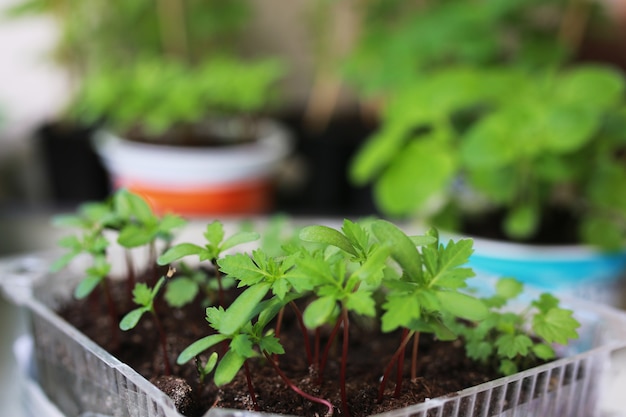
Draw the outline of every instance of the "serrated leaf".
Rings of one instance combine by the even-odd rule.
[[[382,329],[383,332],[389,332],[401,327],[401,328],[408,327],[412,320],[421,318],[421,307],[416,297],[412,295],[401,295],[399,296],[388,296],[387,301],[383,304],[383,308],[386,310],[381,319]]]
[[[202,338],[196,341],[191,344],[180,353],[177,359],[177,364],[181,365],[186,363],[198,355],[202,353],[211,347],[225,340],[227,340],[227,336],[220,334],[214,334]]]
[[[528,336],[524,335],[505,334],[498,337],[495,343],[495,346],[499,355],[511,359],[516,357],[517,355],[526,356],[533,345],[532,340]]]
[[[152,300],[152,292],[145,283],[137,283],[132,291],[133,295],[133,301],[137,304],[143,306],[147,306]]]
[[[228,255],[222,258],[218,259],[218,264],[220,271],[227,275],[232,276],[239,280],[242,284],[249,285],[253,285],[263,280],[265,276],[264,272],[255,263],[249,255],[242,253],[238,253],[236,254]]]
[[[541,313],[546,313],[554,308],[557,308],[559,304],[559,299],[549,293],[542,293],[537,300],[532,301],[532,306],[536,307]]]
[[[149,243],[153,240],[155,235],[154,231],[138,225],[131,224],[123,228],[120,232],[117,240],[119,244],[127,248],[133,248],[145,245]]]
[[[224,238],[224,231],[223,224],[217,220],[208,224],[205,231],[204,236],[205,238],[212,246],[217,247],[221,244]]]
[[[284,354],[285,351],[278,338],[273,336],[264,336],[259,342],[259,347],[265,352],[269,354]]]
[[[347,296],[346,307],[350,310],[362,315],[372,317],[376,316],[376,304],[374,300],[371,292],[362,290],[351,293]]]
[[[518,372],[518,368],[516,364],[513,361],[504,359],[506,360],[502,360],[498,369],[504,376],[512,375]]]
[[[468,356],[474,360],[483,361],[488,359],[491,355],[493,351],[493,346],[489,342],[482,340],[472,340],[471,342],[467,342],[466,347]]]
[[[230,348],[236,352],[241,356],[248,358],[254,357],[256,353],[253,348],[253,344],[250,339],[248,335],[244,334],[237,334],[231,341],[230,346],[229,344]]]
[[[359,280],[365,282],[371,286],[378,286],[381,282],[384,276],[384,269],[387,267],[386,262],[391,250],[388,246],[380,246],[370,253],[365,261],[354,271],[352,275],[358,277]]]
[[[548,343],[558,343],[563,345],[567,344],[569,339],[575,339],[578,337],[577,328],[580,327],[580,323],[572,317],[573,311],[559,308],[553,308],[544,314],[538,314],[533,317],[533,329],[538,336],[542,338]]]

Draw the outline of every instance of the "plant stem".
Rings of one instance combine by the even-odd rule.
[[[325,416],[328,417],[333,415],[333,406],[328,400],[311,395],[306,393],[296,386],[272,360],[268,353],[264,351],[264,354],[268,361],[276,371],[283,381],[286,383],[288,387],[299,395],[307,399],[308,400],[326,406],[328,411]]]
[[[125,250],[125,255],[127,270],[127,281],[126,279],[127,284],[128,296],[129,302],[132,302],[133,297],[132,292],[135,286],[135,280],[136,282],[135,275],[134,264],[132,256],[129,250]]]
[[[402,341],[399,347],[394,354],[390,360],[384,372],[379,389],[378,397],[377,398],[377,402],[381,402],[384,394],[384,390],[390,373],[393,368],[393,366],[400,355],[404,353],[404,349],[406,345],[415,332],[411,330]]]
[[[248,365],[247,361],[244,361],[244,368],[247,384],[248,389],[254,408],[255,411],[260,411],[256,397],[252,382],[251,376]]]
[[[412,355],[411,364],[411,380],[414,381],[417,377],[417,362],[419,346],[420,332],[415,332],[413,339]]]
[[[349,317],[347,308],[344,306],[342,309],[343,333],[343,340],[341,365],[340,374],[340,384],[342,407],[343,412],[346,417],[350,417],[350,414],[347,401],[346,384],[346,372],[348,356],[349,338]]]
[[[323,374],[328,358],[330,348],[335,338],[341,324],[343,320],[343,317],[340,317],[335,325],[332,330],[328,340],[326,344],[320,361],[319,368],[318,383],[321,385],[323,381]]]
[[[307,358],[309,365],[313,365],[313,357],[310,346],[310,340],[308,335],[308,331],[304,323],[301,311],[300,310],[294,301],[290,301],[290,305],[294,311],[296,315],[299,325],[303,335],[305,347]]]
[[[220,271],[219,272],[219,267],[216,259],[213,259],[212,262],[215,272],[218,285],[218,300],[219,306],[225,306],[225,297],[222,280],[222,275]]]
[[[400,396],[401,392],[404,364],[406,345],[400,348],[401,352],[397,360],[396,381],[396,386],[394,392],[394,397],[397,398]],[[408,333],[408,329],[404,329],[403,328],[401,342],[407,337]]]

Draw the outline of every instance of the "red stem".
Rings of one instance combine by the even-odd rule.
[[[328,359],[329,351],[333,341],[337,334],[340,326],[343,320],[341,316],[333,328],[330,335],[323,352],[319,366],[318,383],[321,385],[323,381],[323,373]]]
[[[414,381],[417,377],[417,362],[419,346],[420,332],[416,332],[414,335],[413,340],[412,356],[411,363],[411,380],[413,380]]]
[[[396,380],[396,387],[394,393],[394,397],[397,398],[400,396],[403,377],[404,359],[405,357],[406,345],[401,348],[401,352],[399,356],[397,361]],[[408,333],[408,329],[404,329],[403,328],[401,342],[407,337]]]
[[[342,407],[343,412],[346,417],[350,417],[350,414],[348,406],[346,388],[346,372],[348,356],[349,338],[349,320],[348,311],[345,307],[342,309],[343,331],[343,339],[342,356],[340,374],[340,384]]]
[[[311,395],[306,393],[296,386],[272,360],[268,353],[264,352],[265,356],[284,382],[286,383],[288,387],[299,395],[305,398],[310,401],[323,405],[328,409],[326,416],[328,417],[333,415],[333,406],[328,400]]]
[[[244,367],[247,384],[248,390],[252,401],[254,406],[255,411],[260,411],[253,386],[251,376],[248,365],[247,361],[244,361]]]
[[[404,352],[404,348],[412,336],[413,332],[410,332],[402,341],[399,347],[394,354],[390,360],[384,372],[383,378],[382,378],[377,399],[377,402],[381,402],[384,394],[384,390],[390,373],[393,368],[393,366],[400,355],[400,354]]]
[[[132,292],[135,286],[135,278],[134,263],[130,251],[126,249],[125,254],[127,269],[127,281],[126,279],[127,284],[128,298],[131,303],[133,299]]]
[[[212,263],[215,269],[215,272],[218,285],[218,300],[219,306],[225,306],[225,298],[222,280],[222,275],[220,271],[219,272],[219,267],[216,260],[213,260]]]
[[[296,315],[301,331],[303,335],[306,354],[307,356],[308,364],[311,365],[314,363],[310,345],[310,340],[308,334],[308,330],[305,325],[303,319],[302,314],[297,306],[293,300],[289,303]]]

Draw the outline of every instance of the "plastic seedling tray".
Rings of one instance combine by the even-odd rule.
[[[14,259],[0,266],[0,284],[7,296],[30,313],[32,326],[33,352],[35,372],[31,378],[38,382],[47,399],[66,416],[163,417],[182,417],[168,397],[143,377],[97,345],[57,315],[54,310],[69,299],[76,280],[71,273],[48,275],[43,266],[49,264],[39,256]],[[574,417],[606,416],[602,404],[603,397],[610,391],[610,380],[615,373],[611,358],[618,352],[626,352],[626,317],[623,312],[584,301],[564,298],[565,306],[574,310],[576,317],[581,323],[580,338],[558,352],[562,358],[538,367],[405,408],[377,415],[380,417],[523,417],[527,416]],[[204,417],[272,416],[268,414],[215,408],[208,411]]]

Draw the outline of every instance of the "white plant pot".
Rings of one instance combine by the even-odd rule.
[[[145,197],[157,212],[171,211],[188,216],[200,216],[230,214],[257,214],[267,212],[273,204],[273,186],[279,164],[287,157],[292,148],[292,138],[284,127],[270,120],[263,120],[259,126],[260,137],[255,142],[221,147],[184,147],[129,141],[108,131],[99,131],[95,138],[95,147],[109,173],[114,187],[124,187]]]

